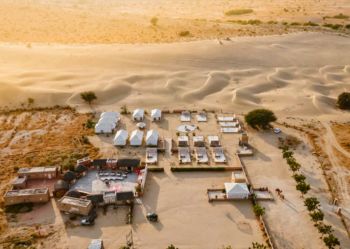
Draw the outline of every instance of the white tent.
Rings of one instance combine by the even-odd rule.
[[[95,125],[95,132],[96,134],[101,133],[112,133],[114,128],[115,128],[112,123],[100,122]]]
[[[226,195],[228,199],[248,199],[248,198],[250,194],[248,187],[246,183],[235,183],[231,182],[229,183],[224,183],[226,192]]]
[[[158,131],[154,130],[149,130],[146,135],[146,145],[149,146],[157,146],[158,144],[158,138],[159,136]]]
[[[139,130],[135,130],[131,133],[130,138],[130,145],[133,146],[140,146],[142,145],[143,137],[143,132]]]
[[[113,117],[103,117],[99,119],[98,123],[104,123],[109,124],[113,126],[114,129],[118,123],[119,120]]]
[[[152,121],[160,121],[161,119],[162,114],[161,110],[157,109],[153,109],[151,112],[151,115]]]
[[[142,121],[144,118],[144,110],[142,109],[135,109],[133,113],[133,120],[136,121]]]
[[[120,113],[118,112],[102,112],[100,116],[101,118],[106,117],[114,117],[118,119],[120,118]]]
[[[128,132],[125,130],[122,129],[118,131],[115,136],[114,141],[114,145],[117,146],[125,146],[127,141],[128,136]]]

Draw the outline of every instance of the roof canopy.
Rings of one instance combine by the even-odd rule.
[[[151,112],[151,117],[156,118],[160,118],[162,113],[160,109],[153,109]]]
[[[143,109],[137,108],[139,109],[135,109],[133,113],[133,117],[143,117],[144,115],[144,109]]]
[[[130,145],[138,146],[142,144],[143,136],[143,132],[139,130],[135,130],[131,133],[130,140]]]
[[[235,183],[232,182],[228,183],[224,183],[225,187],[227,198],[246,198],[248,197],[250,193],[248,187],[246,183]]]
[[[157,145],[158,143],[158,138],[159,136],[158,131],[154,130],[150,130],[147,132],[146,139],[146,144],[149,145]]]

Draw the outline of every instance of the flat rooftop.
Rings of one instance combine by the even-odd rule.
[[[76,206],[85,207],[89,206],[92,203],[90,202],[92,201],[88,200],[77,198],[66,196],[62,197],[59,201],[60,202],[63,204],[67,204]]]
[[[43,167],[39,167],[25,168],[21,168],[18,170],[18,174],[22,174],[37,173],[54,172],[58,169],[57,168],[56,166],[47,166]]]
[[[29,189],[11,190],[6,192],[5,197],[16,196],[34,195],[39,195],[48,193],[48,188],[42,188],[38,189]]]

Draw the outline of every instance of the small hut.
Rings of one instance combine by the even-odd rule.
[[[69,189],[69,184],[65,181],[60,179],[60,180],[57,181],[54,185],[54,189],[53,193],[54,197],[59,198],[63,197]]]

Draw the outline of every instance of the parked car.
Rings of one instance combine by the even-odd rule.
[[[146,216],[147,220],[151,221],[152,222],[157,222],[158,220],[158,215],[155,213],[148,213]]]
[[[275,134],[277,134],[281,133],[281,129],[279,128],[274,128],[273,130]]]
[[[100,239],[95,239],[91,241],[88,247],[88,249],[104,249],[103,241]]]

